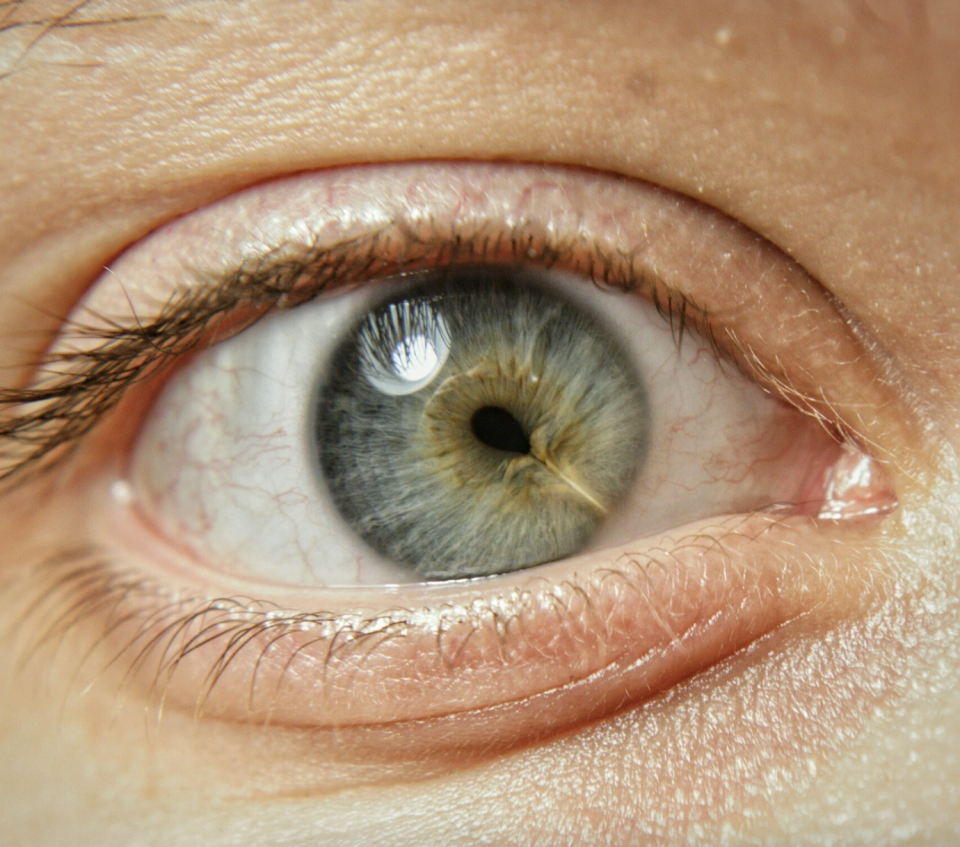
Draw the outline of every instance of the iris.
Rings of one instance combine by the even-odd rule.
[[[642,462],[649,416],[642,380],[611,331],[583,305],[517,267],[461,267],[417,276],[364,315],[336,350],[316,403],[314,430],[321,475],[341,516],[375,551],[429,579],[452,579],[508,572],[565,557],[584,549],[627,492]]]

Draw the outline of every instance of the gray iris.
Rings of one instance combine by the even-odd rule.
[[[315,431],[324,480],[342,516],[375,551],[429,579],[451,579],[507,572],[562,558],[582,550],[630,486],[643,455],[648,416],[643,386],[625,354],[597,318],[559,292],[539,286],[513,267],[460,268],[420,278],[368,313],[336,352],[317,403]]]

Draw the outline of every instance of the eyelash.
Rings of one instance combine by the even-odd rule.
[[[637,266],[631,255],[606,255],[594,245],[585,252],[582,244],[542,234],[530,223],[519,223],[505,236],[503,232],[464,238],[458,233],[400,231],[396,236],[386,229],[335,246],[310,250],[297,260],[278,256],[282,249],[241,265],[233,271],[167,302],[152,322],[123,325],[113,322],[110,331],[71,319],[53,351],[42,357],[35,368],[39,378],[26,388],[0,390],[0,482],[9,482],[26,471],[39,472],[55,467],[118,404],[132,386],[158,375],[175,359],[245,329],[273,308],[291,308],[309,301],[336,284],[353,284],[424,269],[485,262],[532,264],[548,269],[558,267],[584,276],[598,286],[646,294],[671,327],[678,349],[691,323],[719,356],[722,351],[708,314],[687,297]],[[88,349],[60,351],[63,343],[93,344]],[[731,356],[728,344],[725,356],[740,368],[747,357]]]

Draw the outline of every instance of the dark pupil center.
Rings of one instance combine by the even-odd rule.
[[[475,412],[471,420],[471,428],[474,435],[479,441],[493,448],[508,452],[526,454],[530,452],[530,444],[520,423],[507,411],[499,407],[487,406],[481,408]]]

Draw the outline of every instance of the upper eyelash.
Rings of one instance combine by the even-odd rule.
[[[57,466],[120,400],[132,386],[154,375],[174,359],[204,344],[227,319],[246,309],[249,318],[243,329],[271,308],[290,308],[316,297],[334,283],[356,283],[417,270],[486,261],[537,265],[548,269],[557,265],[589,278],[593,283],[625,291],[644,291],[670,325],[679,346],[690,319],[713,349],[720,349],[706,312],[683,294],[639,267],[630,254],[611,254],[573,238],[565,239],[527,222],[516,223],[508,232],[495,226],[465,238],[458,232],[441,232],[430,226],[416,233],[408,226],[393,225],[329,247],[312,247],[292,257],[284,246],[250,261],[215,279],[196,272],[200,284],[168,300],[153,319],[144,324],[134,315],[130,325],[112,321],[96,326],[72,319],[58,338],[58,345],[67,340],[94,340],[88,349],[49,352],[36,363],[38,378],[25,388],[0,389],[0,483],[28,471],[37,472]]]

